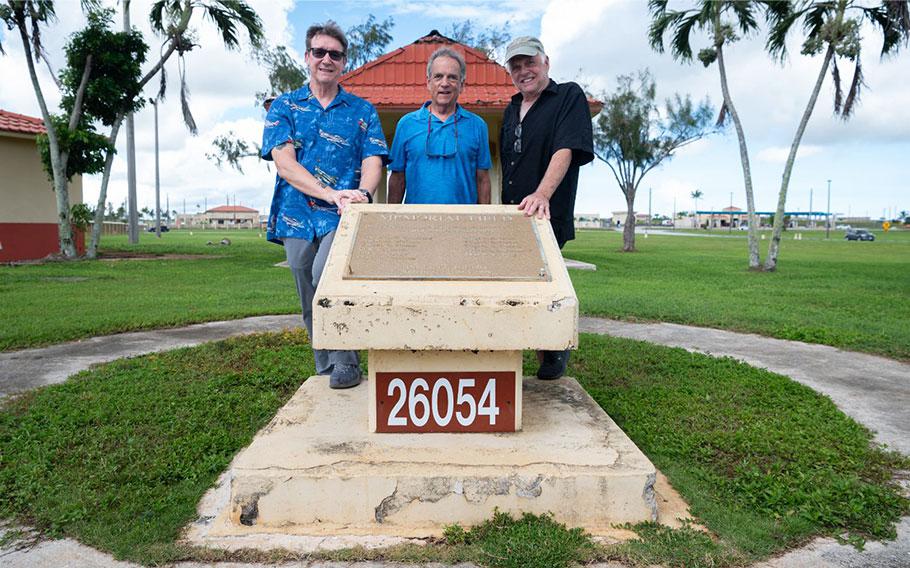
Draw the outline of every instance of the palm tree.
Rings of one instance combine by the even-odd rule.
[[[180,96],[184,122],[191,133],[196,134],[196,126],[189,108],[184,59],[185,53],[199,46],[193,42],[193,34],[189,27],[194,14],[202,13],[203,18],[212,21],[220,33],[224,46],[230,50],[236,49],[240,46],[238,26],[246,32],[250,44],[255,48],[260,48],[264,38],[262,23],[256,12],[243,0],[157,0],[153,5],[149,16],[153,30],[165,38],[158,61],[146,73],[140,81],[140,89],[160,73],[160,85],[157,99],[163,99],[166,88],[166,76],[164,65],[176,51],[178,58],[178,67],[180,74]],[[96,255],[104,219],[97,212],[86,256],[93,259]],[[99,204],[103,204],[106,197],[114,155],[112,151],[107,157],[100,187]],[[116,142],[118,132],[126,113],[122,113],[112,127],[109,138],[112,144]]]
[[[139,81],[137,92],[160,72],[164,88],[163,66],[175,51],[182,60],[183,55],[195,47],[189,27],[193,15],[200,13],[215,24],[221,34],[225,48],[232,49],[239,47],[238,26],[246,31],[252,45],[259,46],[263,38],[262,23],[255,11],[242,0],[157,0],[153,5],[150,16],[153,30],[165,37],[159,60]],[[61,134],[55,126],[37,75],[36,64],[45,59],[41,37],[41,27],[56,21],[54,0],[8,0],[0,6],[0,20],[10,29],[17,29],[22,42],[30,77],[47,131],[59,220],[61,249],[66,257],[76,257],[76,251],[70,223],[67,171],[67,153],[61,151]],[[104,208],[114,152],[108,151],[105,161],[100,192],[87,256],[95,257],[104,217]],[[80,74],[81,79],[68,125],[62,125],[73,132],[82,114],[83,99],[92,67],[90,56]],[[132,100],[126,102],[112,123],[108,142],[113,149],[123,119],[136,101]],[[181,99],[184,104],[184,117],[192,130],[196,129],[186,103],[185,75],[181,64]],[[87,11],[97,10],[100,3],[96,0],[82,0],[82,6]],[[5,53],[0,43],[0,55]]]
[[[695,30],[704,31],[711,39],[711,46],[700,51],[696,57],[707,67],[716,61],[718,65],[723,101],[716,124],[723,125],[728,115],[732,119],[738,138],[749,220],[748,242],[750,270],[759,270],[761,266],[759,254],[757,228],[750,164],[744,131],[729,91],[724,53],[724,47],[738,40],[737,30],[744,35],[754,32],[758,28],[756,13],[759,2],[739,0],[698,0],[695,9],[677,11],[667,9],[668,0],[649,0],[649,7],[652,19],[649,31],[650,45],[658,52],[664,52],[664,37],[668,30],[672,30],[670,46],[674,59],[690,62],[693,58],[690,34]]]
[[[796,23],[801,21],[806,38],[802,46],[802,54],[817,55],[824,51],[824,58],[808,102],[794,137],[782,177],[770,242],[764,268],[772,272],[776,268],[784,222],[784,213],[789,182],[798,149],[830,65],[834,84],[834,112],[844,120],[849,119],[858,104],[861,89],[864,84],[860,57],[862,38],[860,34],[862,19],[870,21],[883,35],[882,57],[897,52],[910,36],[910,0],[885,0],[877,6],[864,6],[853,0],[816,0],[800,5],[796,10],[782,11],[768,10],[770,31],[766,46],[769,53],[783,60],[786,56],[786,37]],[[849,92],[844,100],[837,59],[852,61],[855,66]]]
[[[698,228],[698,209],[697,204],[699,199],[703,197],[703,192],[699,190],[694,190],[690,195],[693,199],[695,203],[694,220],[695,228]]]

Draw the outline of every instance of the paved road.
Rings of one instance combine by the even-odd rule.
[[[828,396],[846,413],[876,432],[874,439],[910,455],[910,365],[874,356],[844,351],[830,347],[774,339],[753,335],[664,323],[650,324],[631,323],[585,317],[580,320],[580,331],[642,340],[718,356],[729,356],[790,377]],[[232,321],[201,324],[182,328],[120,334],[42,348],[0,354],[0,397],[63,381],[70,375],[96,364],[151,352],[173,349],[258,331],[270,331],[300,326],[300,316],[263,316]],[[910,568],[910,517],[898,524],[898,540],[885,544],[871,543],[860,553],[831,539],[818,539],[806,547],[758,565],[762,568],[796,568],[806,566],[829,568]],[[8,567],[132,568],[132,564],[120,562],[71,540],[43,542],[28,550],[0,549],[0,565]],[[372,568],[384,565],[377,563],[306,563],[285,564],[288,568]],[[185,562],[182,568],[196,568],[204,565]],[[217,564],[223,568],[236,567],[236,564]],[[239,565],[248,568],[259,565]]]

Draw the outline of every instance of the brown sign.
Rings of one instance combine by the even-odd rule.
[[[359,217],[351,255],[344,273],[343,279],[390,280],[487,280],[550,281],[550,275],[542,253],[536,226],[532,220],[524,215],[456,213],[407,213],[363,212]]]
[[[410,373],[376,372],[377,432],[394,433],[485,432],[504,432],[515,431],[515,400],[516,376],[514,372],[501,371],[497,372],[450,372]]]

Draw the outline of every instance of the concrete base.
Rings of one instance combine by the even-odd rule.
[[[369,434],[366,410],[369,384],[345,391],[330,391],[325,377],[314,377],[307,381],[270,423],[234,461],[229,472],[231,498],[207,531],[211,537],[268,533],[295,535],[371,535],[421,537],[439,535],[448,523],[473,524],[491,518],[494,508],[511,512],[553,513],[557,521],[584,528],[593,534],[611,534],[611,524],[657,519],[654,466],[572,378],[549,382],[528,379],[524,380],[524,431],[500,434]]]

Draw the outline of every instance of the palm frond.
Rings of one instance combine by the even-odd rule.
[[[837,64],[837,58],[832,56],[832,76],[835,88],[834,103],[834,110],[835,114],[839,114],[841,111],[843,96],[840,76]]]
[[[159,34],[166,34],[168,27],[177,14],[181,13],[182,9],[180,0],[156,0],[152,6],[149,17],[152,29]]]
[[[156,98],[160,101],[165,99],[167,86],[167,75],[166,68],[163,64],[160,69],[160,77],[159,88],[158,93]]]
[[[787,57],[786,39],[795,22],[804,15],[805,10],[794,10],[789,2],[770,1],[765,2],[765,17],[768,23],[769,30],[766,45],[766,49],[770,55],[782,61]]]
[[[237,24],[239,23],[246,31],[251,44],[255,47],[260,46],[264,38],[262,28],[262,23],[257,13],[242,0],[217,0],[212,3],[203,5],[204,15],[212,21],[221,33],[224,45],[229,49],[236,49],[239,45],[239,40],[237,34]]]
[[[834,2],[819,2],[812,4],[806,9],[803,24],[804,33],[807,38],[817,38],[821,36],[823,26],[830,15],[830,11],[835,8]]]
[[[751,2],[745,2],[734,0],[724,4],[722,9],[730,8],[735,15],[735,19],[740,31],[744,34],[748,34],[759,27],[753,12],[755,5]]]
[[[858,103],[862,88],[865,84],[863,80],[863,77],[860,57],[857,54],[856,65],[852,82],[840,117],[844,120],[849,119],[853,114],[855,107]]]
[[[649,41],[652,48],[659,53],[664,53],[664,36],[669,28],[676,27],[681,19],[685,17],[686,12],[676,11],[662,11],[656,12],[652,11],[653,20],[649,28]],[[651,4],[662,4],[665,8],[666,2],[656,1]]]
[[[178,65],[180,73],[180,80],[181,84],[180,93],[181,108],[185,124],[192,135],[196,135],[198,131],[197,126],[191,112],[189,105],[189,91],[185,76],[185,65],[182,54],[178,60]]]
[[[864,17],[879,28],[883,36],[883,44],[880,56],[884,57],[886,55],[899,50],[902,44],[907,42],[910,37],[910,2],[905,0],[884,1],[881,6],[867,8],[861,7]]]
[[[676,25],[671,43],[672,48],[671,50],[675,58],[686,60],[692,60],[691,34],[696,25],[703,24],[701,13],[692,13],[691,15],[683,17]]]

